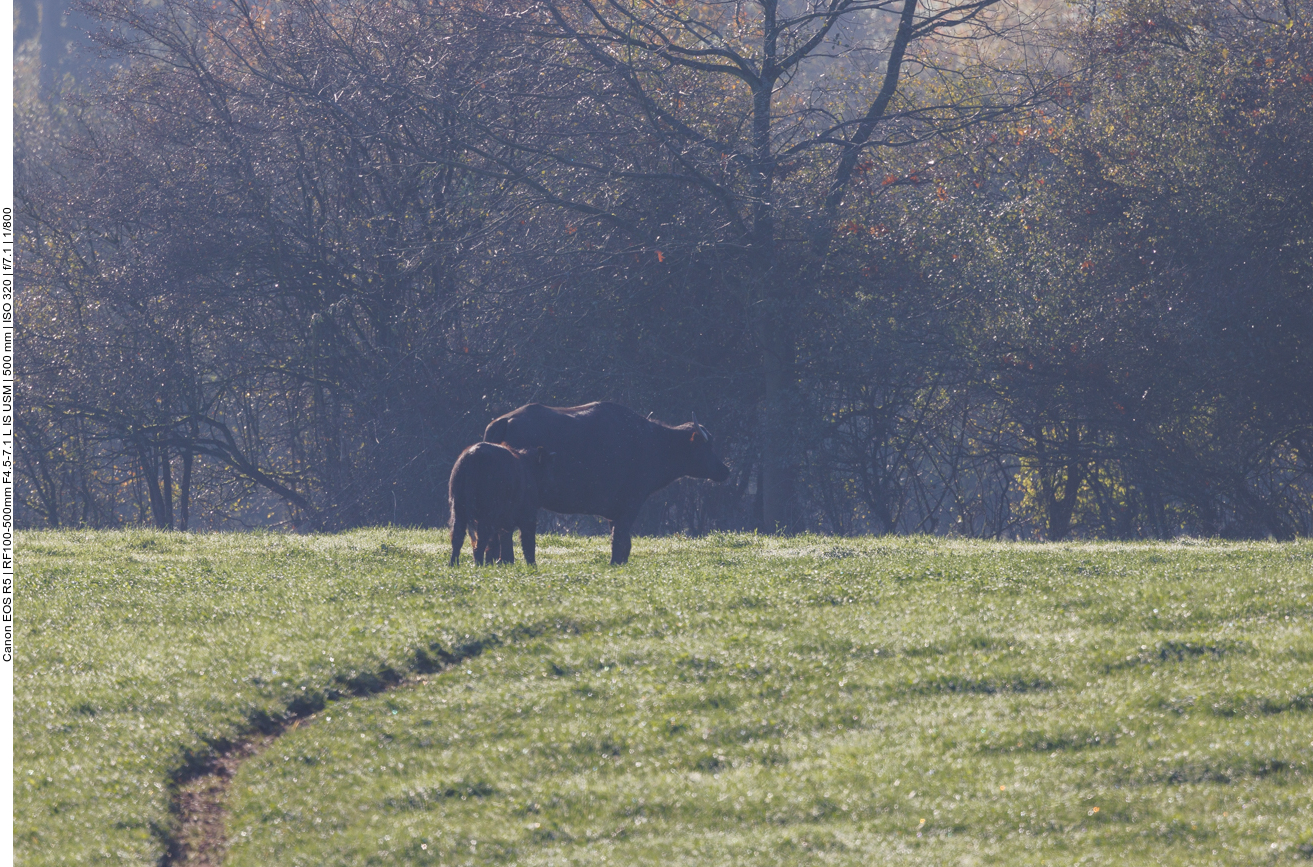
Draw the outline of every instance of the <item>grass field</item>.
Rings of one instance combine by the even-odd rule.
[[[759,538],[747,535],[637,541],[630,566],[608,567],[606,539],[540,538],[539,568],[447,569],[441,533],[379,529],[326,537],[207,536],[149,533],[29,533],[19,536],[15,683],[15,845],[20,864],[156,864],[174,831],[172,782],[209,752],[293,713],[307,716],[239,770],[229,797],[229,865],[411,864],[1313,864],[1313,544],[1000,544],[922,539]]]

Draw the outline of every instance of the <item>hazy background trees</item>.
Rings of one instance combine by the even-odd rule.
[[[49,61],[44,4],[19,8],[20,406],[21,519],[28,525],[336,528],[371,523],[444,524],[450,463],[493,417],[533,399],[558,406],[609,398],[678,423],[695,411],[724,444],[734,474],[724,486],[678,483],[646,507],[640,531],[922,532],[1029,538],[1308,534],[1313,527],[1313,357],[1310,5],[1186,2],[1041,7],[1006,3],[557,0],[545,3],[237,2],[93,0],[75,11],[97,29],[95,62]]]

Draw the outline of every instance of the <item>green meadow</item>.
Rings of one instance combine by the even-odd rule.
[[[226,865],[688,864],[1149,865],[1313,864],[1313,543],[1009,544],[932,539],[718,536],[637,540],[629,566],[610,568],[606,538],[539,537],[539,567],[449,568],[443,532],[372,529],[331,536],[36,532],[19,535],[14,720],[15,849],[20,864],[157,864],[179,828],[171,807],[178,781],[214,751],[297,717],[268,747],[241,765],[228,794]]]

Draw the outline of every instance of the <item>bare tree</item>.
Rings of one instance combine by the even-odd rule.
[[[1012,78],[1002,87],[948,86],[949,80],[983,79],[987,64],[967,52],[945,53],[945,43],[1003,38],[1003,0],[922,4],[916,0],[850,0],[697,2],[642,0],[549,0],[544,17],[514,16],[509,23],[556,53],[559,64],[586,68],[597,81],[590,95],[598,114],[630,118],[629,143],[645,142],[647,147],[609,152],[598,139],[616,134],[611,126],[594,134],[583,121],[534,136],[519,136],[503,161],[509,176],[523,179],[547,199],[626,233],[638,246],[696,250],[716,245],[739,297],[725,299],[749,311],[756,348],[755,390],[759,404],[763,522],[768,529],[797,529],[798,420],[814,410],[799,387],[798,332],[811,290],[822,282],[847,195],[856,179],[884,169],[882,152],[996,117],[1037,97],[1036,90]],[[714,237],[679,237],[678,227],[635,220],[615,203],[625,201],[623,190],[646,182],[677,186],[689,200],[705,201]]]

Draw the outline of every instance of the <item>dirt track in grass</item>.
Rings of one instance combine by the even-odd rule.
[[[224,862],[228,847],[227,822],[228,814],[227,795],[241,765],[273,746],[283,733],[311,724],[321,711],[290,714],[277,723],[264,725],[264,729],[216,750],[210,755],[175,774],[175,793],[171,801],[171,812],[175,820],[174,832],[165,839],[165,852],[159,867],[220,867]],[[451,657],[443,666],[423,676],[412,677],[381,689],[355,691],[344,697],[376,694],[429,683],[430,678],[479,655],[486,645],[477,644],[466,647],[464,653]]]
[[[227,849],[226,824],[226,795],[238,768],[243,761],[259,753],[273,743],[280,731],[247,739],[217,753],[208,761],[179,780],[172,804],[173,812],[177,820],[177,831],[169,841],[162,867],[217,867],[222,864]],[[298,719],[287,727],[292,727],[302,722]]]

